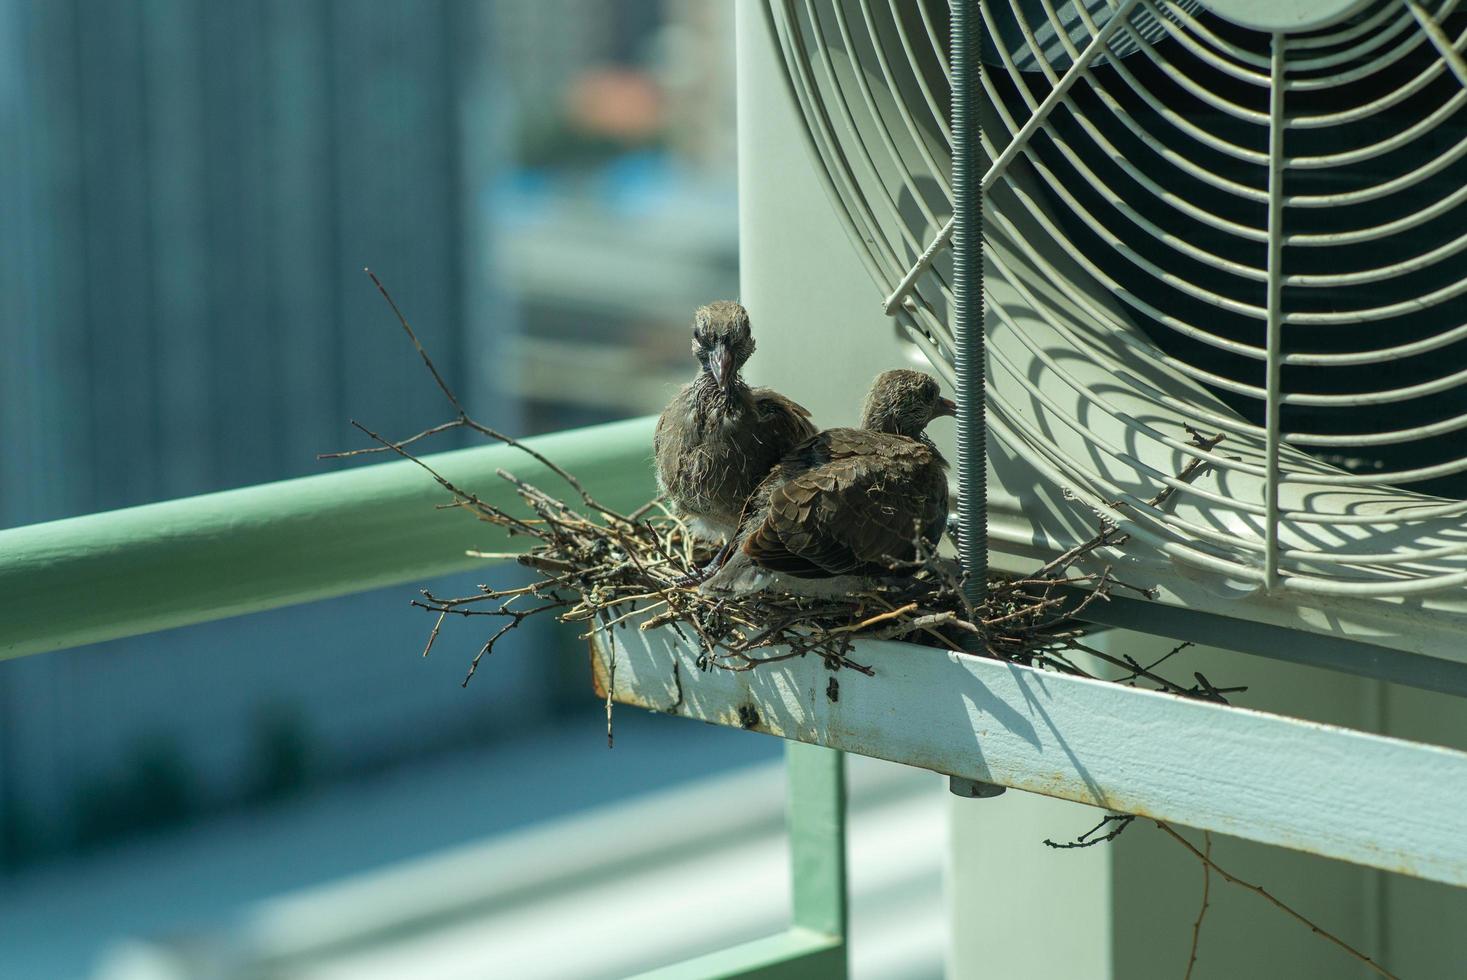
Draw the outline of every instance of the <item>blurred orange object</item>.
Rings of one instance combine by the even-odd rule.
[[[664,97],[660,86],[645,72],[621,68],[590,69],[572,81],[566,92],[567,114],[575,128],[590,133],[627,141],[642,141],[654,135],[662,128],[664,118]]]

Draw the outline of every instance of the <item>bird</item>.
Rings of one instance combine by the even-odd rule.
[[[693,381],[682,387],[658,418],[654,433],[655,468],[659,489],[679,515],[687,520],[695,536],[715,545],[732,540],[748,497],[783,456],[817,432],[807,409],[770,388],[751,388],[742,379],[741,370],[755,349],[747,310],[735,301],[719,301],[697,308],[692,325],[692,351],[700,366]]]
[[[826,429],[792,449],[754,491],[730,556],[700,587],[706,592],[748,593],[773,588],[804,595],[838,595],[858,590],[874,579],[893,575],[893,564],[915,558],[918,533],[935,548],[946,528],[949,513],[947,463],[924,432],[933,417],[956,415],[956,404],[942,396],[937,380],[920,371],[900,369],[884,372],[874,380],[863,407],[861,427]]]

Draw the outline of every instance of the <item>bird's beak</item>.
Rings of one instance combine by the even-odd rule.
[[[956,416],[958,408],[957,404],[953,400],[946,398],[939,398],[936,404],[936,409],[933,416]]]
[[[709,361],[709,369],[720,386],[726,391],[731,389],[734,373],[734,366],[733,359],[727,347],[722,344],[718,344],[711,349]]]

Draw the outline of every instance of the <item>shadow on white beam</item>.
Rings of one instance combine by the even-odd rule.
[[[614,701],[722,725],[743,728],[1102,807],[1161,819],[1459,886],[1467,883],[1467,753],[1241,708],[1229,707],[900,643],[860,642],[851,656],[875,669],[871,678],[851,670],[829,671],[817,656],[797,658],[743,672],[698,670],[696,649],[667,628],[642,633],[633,623],[614,629],[614,644],[593,643],[593,673],[601,697],[610,683]]]

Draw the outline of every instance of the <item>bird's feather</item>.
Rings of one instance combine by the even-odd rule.
[[[743,536],[742,551],[759,566],[798,577],[814,578],[851,574],[876,575],[890,572],[891,562],[912,559],[918,534],[936,542],[949,512],[944,460],[929,443],[922,440],[859,429],[831,429],[804,442],[779,463],[756,496],[752,522]]]
[[[732,534],[750,496],[773,467],[790,449],[816,432],[806,409],[784,396],[767,388],[750,389],[739,383],[731,396],[700,380],[684,387],[661,414],[654,432],[654,448],[659,486],[679,512],[725,534]]]

